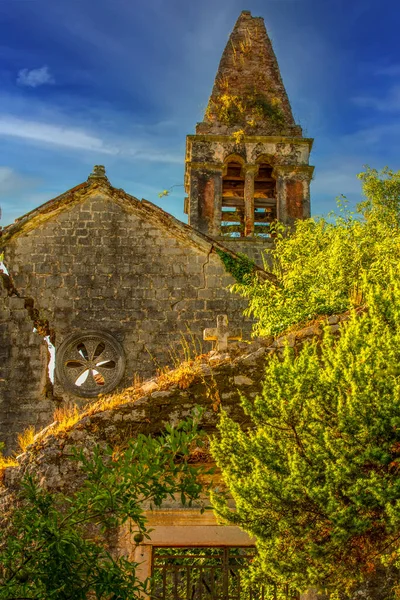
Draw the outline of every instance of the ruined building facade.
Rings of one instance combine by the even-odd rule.
[[[9,274],[0,274],[0,438],[10,450],[15,447],[16,434],[29,425],[39,428],[51,422],[55,407],[70,401],[81,405],[103,393],[131,385],[135,377],[146,378],[165,365],[212,346],[207,341],[200,345],[204,328],[215,325],[217,314],[226,314],[233,329],[241,328],[245,339],[250,337],[251,322],[242,316],[246,302],[226,289],[234,281],[224,268],[223,255],[235,259],[237,251],[246,253],[262,266],[261,251],[273,243],[273,224],[276,219],[287,224],[310,215],[309,185],[313,170],[308,164],[312,140],[303,138],[301,128],[295,123],[273,50],[262,20],[244,12],[239,17],[223,55],[204,119],[187,139],[185,184],[187,193],[185,204],[189,225],[184,224],[146,200],[140,200],[111,185],[102,167],[95,168],[87,181],[39,207],[3,229],[0,245]],[[54,345],[56,357],[54,384],[48,374],[49,356],[45,337]]]

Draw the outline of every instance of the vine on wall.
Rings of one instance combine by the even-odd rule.
[[[255,262],[246,255],[242,253],[238,253],[236,258],[229,254],[215,247],[216,251],[223,263],[226,271],[232,275],[237,282],[243,284],[248,282],[250,275],[254,272]]]

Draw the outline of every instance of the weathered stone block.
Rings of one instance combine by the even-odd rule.
[[[15,296],[10,296],[8,302],[9,309],[13,311],[17,311],[20,309],[24,309],[25,307],[25,302],[24,298],[19,297]]]

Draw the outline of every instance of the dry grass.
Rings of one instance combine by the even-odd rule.
[[[7,468],[19,466],[17,460],[13,457],[5,457],[0,454],[0,484],[2,484],[4,480],[4,475]]]
[[[194,361],[190,360],[182,363],[175,369],[165,369],[161,371],[156,381],[160,389],[163,390],[168,388],[173,385],[177,385],[181,389],[187,389],[194,380],[201,372],[203,363],[199,361]]]
[[[16,457],[17,451],[11,456],[3,456],[1,452],[2,448],[1,446],[0,451],[0,484],[2,484],[4,480],[4,476],[6,468],[15,467],[19,465]],[[33,443],[33,441],[35,434],[35,430],[33,426],[31,426],[18,435],[18,444],[21,451],[25,452],[28,446]]]
[[[35,428],[34,426],[30,426],[22,432],[23,433],[18,434],[18,444],[21,451],[24,452],[26,451],[27,447],[33,443],[35,434]]]
[[[114,409],[126,403],[130,403],[154,391],[167,389],[175,385],[181,389],[187,389],[197,377],[205,384],[204,370],[209,364],[209,354],[201,354],[202,344],[189,330],[186,334],[182,334],[180,346],[170,353],[172,361],[176,368],[158,368],[158,376],[151,381],[143,382],[139,376],[135,375],[133,385],[121,392],[99,397],[96,401],[89,404],[84,408],[79,410],[77,406],[71,405],[66,405],[56,409],[54,413],[54,423],[35,436],[33,430],[28,430],[21,435],[19,441],[22,452],[34,441],[40,444],[46,438],[50,435],[60,437],[66,434],[81,420],[92,415]],[[217,410],[220,400],[213,381],[208,395],[213,405],[213,409]]]
[[[101,397],[96,401],[86,407],[80,411],[77,406],[71,405],[63,406],[55,410],[54,415],[54,421],[53,425],[45,430],[42,436],[40,432],[35,441],[41,441],[46,437],[50,435],[59,436],[68,432],[82,419],[89,416],[112,409],[127,402],[131,402],[142,395],[140,392],[141,384],[136,384],[132,387],[126,388],[123,392]]]
[[[76,424],[81,417],[78,407],[74,405],[66,405],[60,407],[56,409],[53,416],[56,423],[56,427],[58,432],[65,430],[69,430],[72,426]],[[53,429],[50,433],[54,434]]]
[[[146,384],[141,381],[139,377],[135,377],[133,386],[126,389],[119,393],[98,397],[100,398],[80,411],[76,406],[65,406],[57,409],[54,413],[54,424],[45,430],[41,436],[40,432],[36,437],[36,441],[41,441],[46,437],[50,435],[58,436],[68,432],[82,419],[104,411],[111,410],[125,403],[132,402],[149,393],[144,387]],[[181,389],[186,389],[198,377],[202,377],[207,355],[199,355],[196,359],[183,362],[175,369],[164,368],[154,380],[154,391],[159,390],[165,390],[176,384]]]

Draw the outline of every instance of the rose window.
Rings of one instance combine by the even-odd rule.
[[[104,332],[91,331],[84,333],[74,334],[65,339],[56,353],[56,366],[57,378],[64,387],[75,395],[86,397],[95,397],[101,393],[108,393],[116,387],[124,374],[125,366],[125,360],[123,350],[119,342],[111,335]]]

